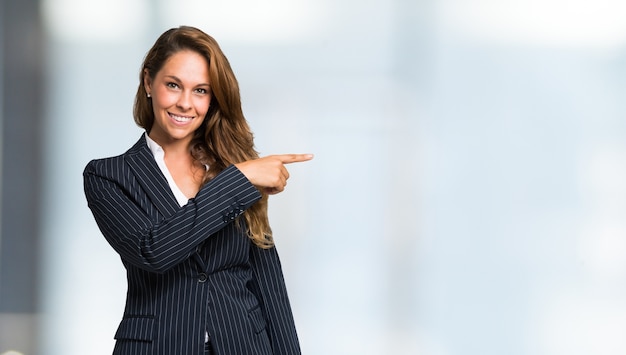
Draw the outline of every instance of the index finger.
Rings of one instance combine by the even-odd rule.
[[[280,155],[275,155],[276,158],[280,160],[283,164],[287,164],[307,161],[313,159],[314,155],[312,154],[284,154]]]

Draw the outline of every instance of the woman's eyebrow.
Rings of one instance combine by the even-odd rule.
[[[165,75],[165,78],[168,78],[172,80],[176,81],[180,83],[182,83],[182,80],[176,76],[174,75]],[[208,83],[200,83],[195,85],[196,86],[209,86],[210,88],[210,84]]]

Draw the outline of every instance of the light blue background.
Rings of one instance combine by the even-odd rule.
[[[51,355],[111,354],[114,332],[122,314],[126,285],[121,261],[99,233],[83,197],[81,172],[89,159],[121,154],[142,134],[132,121],[132,103],[143,55],[162,31],[185,23],[200,27],[220,42],[240,82],[244,108],[262,154],[309,152],[317,154],[312,162],[290,166],[291,177],[287,191],[270,199],[271,216],[304,354],[405,354],[450,355],[625,354],[626,350],[626,131],[626,45],[625,5],[617,0],[580,1],[462,0],[346,0],[112,1],[45,0],[43,4],[48,40],[45,169],[42,350]]]

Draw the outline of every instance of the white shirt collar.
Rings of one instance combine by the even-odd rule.
[[[152,153],[154,157],[156,162],[166,179],[178,203],[181,207],[187,204],[189,199],[186,197],[176,184],[170,172],[166,165],[164,160],[165,154],[163,149],[160,145],[150,138],[148,134],[144,133],[148,147]]]
[[[158,154],[164,154],[162,147],[152,139],[151,139],[147,133],[144,133],[148,147],[155,156]]]

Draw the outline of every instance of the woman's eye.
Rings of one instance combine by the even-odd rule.
[[[171,82],[170,82],[165,85],[169,88],[174,88],[172,89],[178,88],[178,84]]]
[[[196,92],[200,94],[206,94],[208,92],[207,89],[202,88],[198,88],[197,90],[196,88]]]

